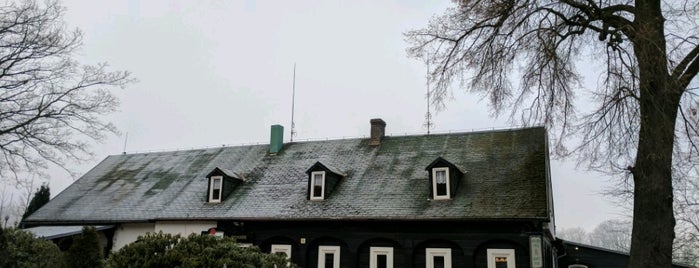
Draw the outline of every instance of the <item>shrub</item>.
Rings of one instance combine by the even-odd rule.
[[[98,234],[95,228],[91,226],[84,226],[81,234],[74,236],[72,245],[70,247],[65,253],[65,262],[68,267],[79,268],[85,267],[86,268],[96,268],[103,267],[103,259],[102,248],[100,244]]]
[[[36,238],[33,234],[22,230],[11,228],[2,230],[0,239],[3,243],[0,246],[0,267],[62,267],[62,254],[57,246],[53,243],[40,238]]]
[[[161,233],[155,234],[149,234],[142,236],[135,242],[124,247],[111,255],[107,261],[107,267],[117,268],[122,267],[224,267],[224,265],[229,268],[240,267],[260,268],[287,267],[287,261],[283,255],[275,255],[263,253],[256,247],[241,248],[232,238],[218,238],[211,236],[193,234],[185,238],[178,235],[165,234]],[[296,267],[292,263],[289,267]]]

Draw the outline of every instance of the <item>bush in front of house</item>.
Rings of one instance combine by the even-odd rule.
[[[84,226],[81,234],[74,236],[72,245],[70,247],[65,253],[65,263],[67,267],[76,268],[102,268],[104,263],[102,249],[99,241],[99,237],[95,227],[89,226]]]
[[[192,234],[188,237],[182,237],[178,235],[165,234],[161,232],[156,234],[149,234],[142,236],[135,242],[130,244],[111,254],[105,266],[114,268],[127,267],[225,267],[231,268],[238,267],[264,268],[287,267],[287,259],[282,255],[262,253],[257,247],[240,247],[233,238],[218,238],[213,236]],[[292,263],[289,267],[296,267]]]
[[[63,267],[62,254],[57,246],[53,243],[40,238],[36,238],[33,234],[25,231],[13,228],[9,228],[0,230],[0,257],[0,267]]]

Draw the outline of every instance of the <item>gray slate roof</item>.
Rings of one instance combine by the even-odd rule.
[[[27,223],[99,223],[166,220],[228,219],[245,220],[414,220],[529,219],[549,220],[551,208],[546,131],[543,127],[521,129],[435,135],[397,136],[386,136],[378,147],[368,145],[369,139],[352,139],[286,143],[278,155],[267,155],[268,145],[238,146],[196,150],[117,155],[109,156],[26,220]],[[464,170],[464,178],[451,200],[429,201],[428,173],[424,168],[440,156]],[[317,161],[340,169],[347,174],[328,197],[320,202],[307,200],[308,175],[304,172]],[[216,167],[242,172],[246,179],[221,204],[206,203],[207,180],[205,176]]]

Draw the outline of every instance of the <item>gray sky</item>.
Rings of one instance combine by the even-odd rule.
[[[80,56],[83,63],[108,62],[112,68],[131,71],[140,82],[117,93],[122,100],[121,111],[111,118],[123,133],[95,146],[95,160],[74,168],[83,173],[109,155],[122,153],[127,132],[126,152],[184,149],[248,143],[268,143],[270,124],[285,125],[285,140],[289,138],[293,68],[296,62],[296,140],[323,138],[360,137],[369,134],[369,119],[379,117],[387,121],[387,132],[396,135],[424,133],[425,95],[425,66],[417,60],[407,58],[402,33],[426,25],[430,17],[451,5],[451,1],[396,0],[322,1],[297,0],[293,1],[189,1],[139,0],[117,1],[65,0],[68,24],[84,31],[84,45]],[[620,211],[598,193],[610,185],[607,177],[575,170],[575,164],[553,161],[552,168],[557,227],[582,227],[591,231],[600,221],[619,216]],[[434,115],[435,132],[460,131],[508,127],[507,120],[492,118],[487,106],[477,96],[455,91],[445,110]],[[74,181],[64,172],[52,171],[51,188],[54,195]]]

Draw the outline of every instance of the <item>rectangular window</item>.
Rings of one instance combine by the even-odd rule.
[[[283,254],[286,256],[287,260],[291,259],[291,245],[281,244],[272,244],[271,246],[270,253],[274,254],[278,253]],[[287,266],[290,266],[290,264],[291,263],[287,262]]]
[[[310,199],[313,200],[323,200],[324,198],[325,174],[324,170],[319,172],[312,172],[311,175],[311,186],[312,186]]]
[[[445,167],[443,168],[433,168],[433,197],[435,200],[446,199],[450,199],[450,192],[449,173],[449,169]]]
[[[272,244],[271,247],[270,253],[274,254],[276,253],[280,253],[285,254],[288,260],[291,256],[291,245],[276,244]]]
[[[452,268],[451,259],[451,248],[426,248],[426,268]]]
[[[516,268],[515,261],[515,249],[487,249],[487,268]]]
[[[212,176],[211,179],[209,198],[209,202],[221,202],[222,181],[222,176]]]
[[[340,246],[319,246],[318,253],[318,268],[340,268]]]
[[[393,247],[370,247],[370,268],[393,268]]]

